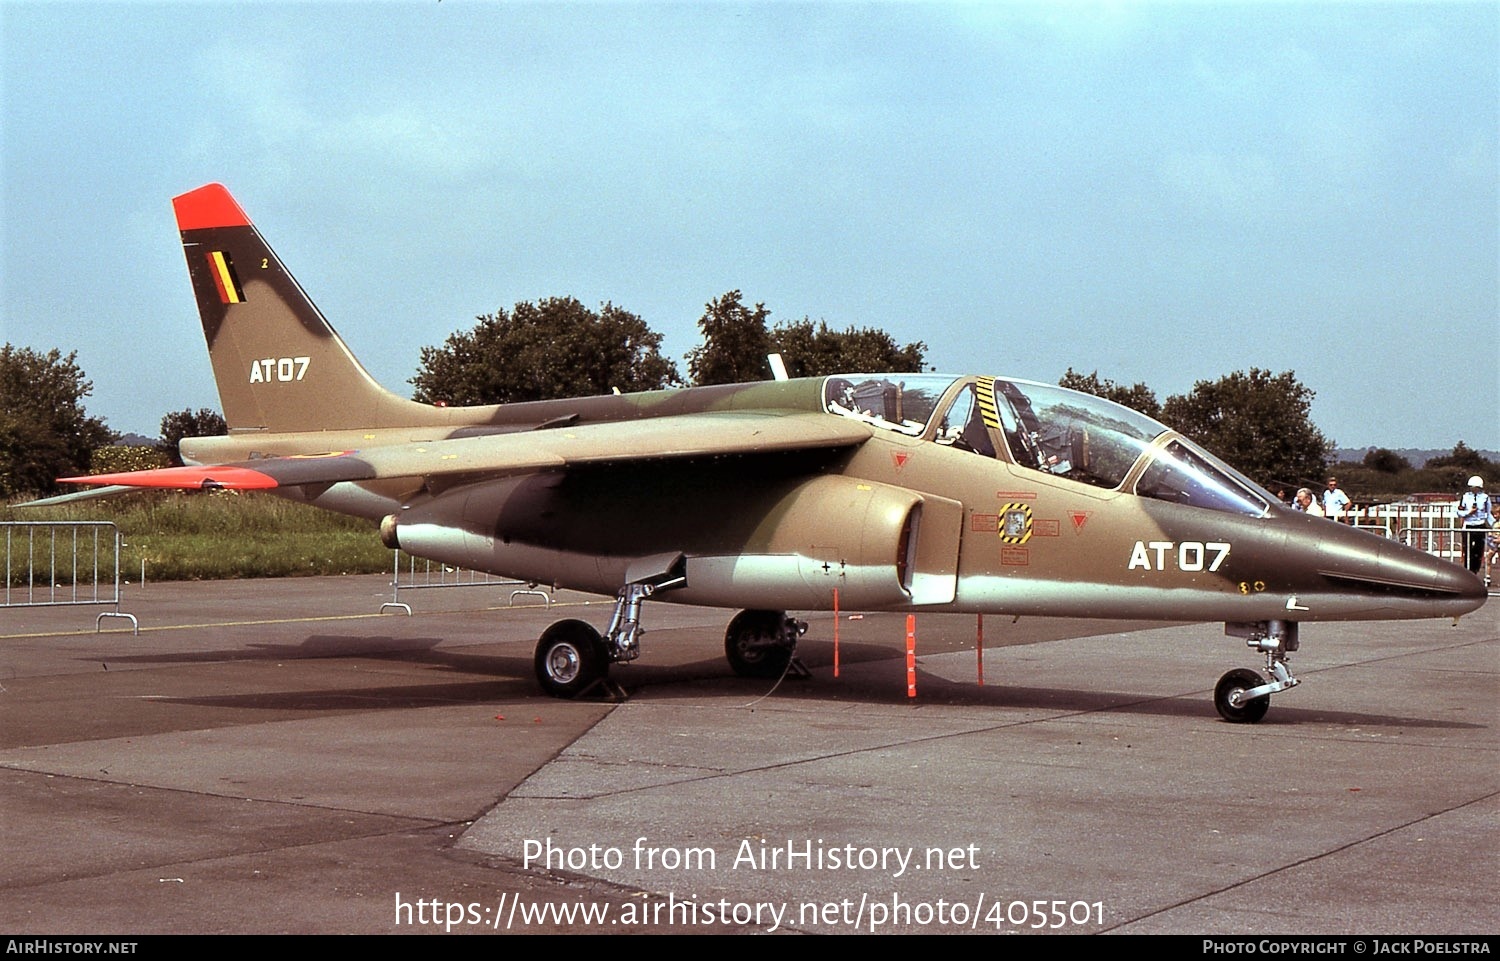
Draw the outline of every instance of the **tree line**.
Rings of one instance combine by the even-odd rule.
[[[473,328],[451,334],[442,345],[422,347],[418,372],[411,380],[416,401],[457,406],[508,403],[576,396],[755,381],[770,376],[767,355],[780,352],[791,376],[818,376],[839,371],[914,372],[924,370],[926,346],[922,341],[901,346],[884,330],[852,327],[840,330],[808,318],[768,325],[770,312],[762,302],[747,306],[740,290],[732,290],[708,303],[698,323],[704,341],[686,356],[688,377],[660,352],[662,338],[637,315],[607,302],[595,311],[573,298],[550,298],[479,316]]]
[[[473,327],[453,333],[441,345],[421,347],[417,373],[410,380],[416,401],[454,406],[508,403],[564,397],[765,380],[771,373],[766,356],[779,352],[791,377],[820,376],[840,372],[901,373],[927,370],[925,342],[903,344],[880,328],[837,327],[807,318],[773,323],[764,303],[748,304],[739,289],[708,301],[698,323],[703,342],[685,356],[686,378],[661,350],[662,337],[637,315],[606,301],[597,311],[570,297],[547,298],[478,316]],[[0,497],[54,493],[58,476],[177,463],[177,442],[183,437],[223,434],[224,419],[212,409],[174,411],[163,416],[155,452],[108,447],[118,436],[82,406],[92,387],[72,354],[6,346],[0,352]],[[1126,385],[1069,368],[1058,384],[1121,403],[1183,432],[1270,490],[1322,484],[1334,444],[1312,423],[1309,409],[1315,393],[1288,371],[1276,373],[1256,368],[1196,382],[1189,392],[1162,400],[1145,383]],[[1400,476],[1400,457],[1384,449],[1367,454],[1365,466],[1372,475]],[[1496,468],[1460,442],[1449,465],[1452,473]]]

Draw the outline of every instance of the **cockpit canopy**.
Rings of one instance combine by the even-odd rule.
[[[1266,514],[1272,496],[1226,464],[1153,419],[1105,399],[1059,387],[1015,379],[917,374],[832,375],[824,383],[825,410],[895,432],[1014,463],[1021,467],[1095,487],[1132,492],[1137,495],[1183,505],[1257,516]]]

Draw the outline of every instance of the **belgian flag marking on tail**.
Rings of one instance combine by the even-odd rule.
[[[243,291],[229,253],[224,251],[210,251],[206,255],[211,273],[217,288],[222,303],[227,304],[243,303],[245,299]]]

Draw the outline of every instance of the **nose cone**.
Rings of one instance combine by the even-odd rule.
[[[1379,536],[1339,525],[1327,524],[1331,530],[1322,530],[1317,556],[1317,571],[1338,589],[1368,598],[1379,598],[1386,609],[1396,616],[1419,617],[1457,616],[1477,609],[1487,600],[1487,591],[1480,579],[1462,567],[1447,560]]]
[[[1435,575],[1435,590],[1451,592],[1458,599],[1472,604],[1472,609],[1476,609],[1487,600],[1488,592],[1481,578],[1455,563],[1446,562],[1438,558],[1430,558],[1438,569]]]
[[[1396,586],[1447,596],[1451,600],[1465,605],[1465,610],[1472,610],[1482,605],[1487,598],[1487,591],[1481,579],[1458,564],[1390,540],[1383,545],[1379,564],[1382,574],[1396,582]]]

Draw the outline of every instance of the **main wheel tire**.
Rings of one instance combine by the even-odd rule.
[[[794,652],[794,647],[781,642],[786,618],[785,612],[757,610],[745,610],[736,615],[727,628],[725,638],[725,656],[734,673],[746,678],[780,678],[786,671]]]
[[[1254,671],[1246,669],[1237,669],[1228,672],[1222,676],[1215,688],[1214,701],[1216,709],[1222,718],[1232,723],[1257,723],[1264,717],[1269,707],[1269,694],[1246,701],[1239,700],[1237,695],[1266,683],[1263,677]]]
[[[573,698],[607,675],[609,662],[600,633],[585,621],[570,619],[554,623],[542,634],[535,651],[534,665],[536,676],[544,693],[558,698]]]

